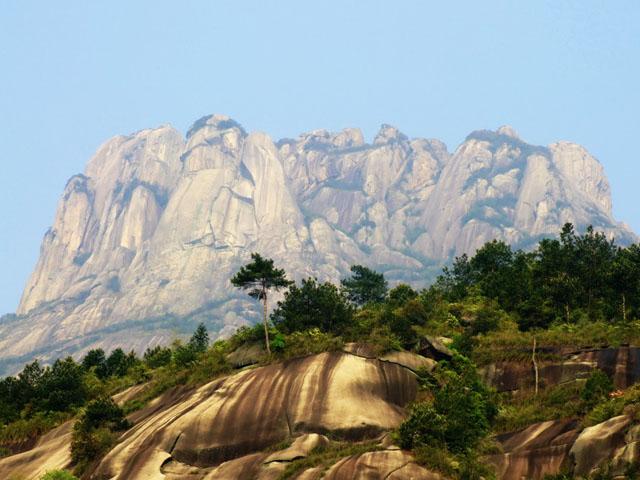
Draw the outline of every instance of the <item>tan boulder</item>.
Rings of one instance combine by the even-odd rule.
[[[518,431],[497,436],[496,440],[502,445],[503,453],[488,456],[487,460],[494,465],[498,478],[507,479],[517,479],[524,478],[541,479],[547,474],[556,474],[567,461],[571,447],[579,432],[579,424],[573,420],[560,420],[537,423]]]
[[[438,363],[434,360],[412,352],[402,351],[392,351],[379,358],[380,360],[392,363],[395,363],[416,372],[420,370],[424,370],[431,372]]]
[[[576,475],[587,476],[594,472],[604,463],[611,458],[619,446],[624,443],[626,430],[631,422],[631,418],[625,415],[621,415],[610,419],[594,426],[584,429],[576,440],[570,452],[574,465],[573,471]]]
[[[397,364],[338,352],[331,352],[240,372],[227,378],[215,381],[192,392],[184,392],[179,400],[173,397],[163,409],[161,399],[148,407],[153,413],[142,419],[122,437],[122,441],[107,455],[98,469],[98,473],[121,479],[135,478],[141,471],[159,471],[164,460],[156,454],[156,450],[169,453],[173,461],[205,469],[249,455],[296,435],[328,432],[353,440],[374,438],[383,432],[397,427],[405,415],[404,406],[415,398],[417,391],[416,377],[410,370]],[[321,435],[299,438],[290,448],[277,454],[293,458],[324,442]],[[223,469],[248,469],[246,457],[240,464],[228,464]],[[263,454],[260,460],[263,464],[267,457]]]

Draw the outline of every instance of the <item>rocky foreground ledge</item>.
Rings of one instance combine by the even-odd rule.
[[[144,479],[227,479],[244,478],[277,479],[293,460],[304,458],[315,448],[338,440],[370,444],[372,451],[341,458],[325,473],[316,467],[304,470],[293,477],[301,479],[412,478],[438,479],[443,477],[416,464],[410,454],[391,444],[386,433],[397,427],[405,416],[405,406],[415,399],[418,389],[417,377],[412,370],[417,365],[430,364],[429,360],[414,354],[395,355],[386,359],[369,358],[345,352],[331,352],[256,368],[250,368],[195,389],[178,388],[168,392],[129,417],[136,425],[123,435],[120,442],[98,465],[91,477],[123,480]],[[66,467],[70,461],[69,448],[72,424],[67,423],[42,438],[32,450],[0,460],[0,479],[12,474],[34,479],[49,469]]]
[[[410,352],[396,352],[377,357],[360,345],[347,344],[344,351],[323,353],[260,367],[249,366],[229,376],[215,380],[201,387],[175,387],[128,417],[135,426],[122,435],[119,442],[95,468],[89,478],[117,480],[155,479],[159,480],[280,479],[294,462],[307,458],[322,449],[338,452],[329,467],[306,466],[286,478],[310,480],[323,479],[408,479],[445,480],[444,476],[417,464],[412,454],[396,446],[390,434],[406,416],[405,407],[415,400],[418,393],[417,369],[432,369],[436,361]],[[624,414],[584,429],[576,419],[546,421],[495,437],[500,451],[486,457],[500,479],[542,479],[545,475],[567,470],[585,478],[606,464],[614,478],[625,478],[625,467],[640,460],[640,427],[631,414]],[[45,471],[70,466],[71,420],[43,436],[32,449],[0,460],[0,478],[38,479]],[[636,369],[635,348],[592,350],[590,367],[613,367],[626,380]],[[114,398],[123,404],[144,389],[143,385],[130,388]],[[252,364],[251,351],[233,357],[240,365]],[[353,445],[340,456],[337,445]],[[495,377],[495,387],[503,386],[503,379]],[[611,365],[605,365],[604,358],[617,360]],[[582,368],[589,363],[580,357]],[[576,375],[574,368],[564,368]]]

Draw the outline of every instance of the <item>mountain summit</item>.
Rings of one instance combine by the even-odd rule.
[[[25,288],[16,316],[0,320],[0,350],[6,370],[38,354],[47,358],[99,346],[107,350],[116,345],[140,350],[192,330],[194,323],[204,319],[212,331],[225,335],[254,317],[254,306],[230,285],[229,278],[254,250],[269,256],[289,271],[335,281],[346,273],[350,264],[361,263],[384,272],[391,281],[405,281],[420,285],[429,281],[442,263],[461,253],[470,253],[494,237],[526,249],[542,236],[552,236],[568,221],[581,229],[590,224],[624,244],[636,240],[634,233],[613,218],[609,183],[599,162],[581,146],[563,141],[545,147],[529,145],[510,127],[472,132],[452,154],[440,140],[407,137],[391,125],[383,125],[371,144],[366,143],[360,130],[351,128],[335,133],[319,130],[275,142],[265,133],[247,133],[238,122],[224,115],[209,115],[196,121],[185,136],[168,125],[113,138],[100,147],[83,174],[70,178],[60,201],[53,225],[45,235],[38,263]]]

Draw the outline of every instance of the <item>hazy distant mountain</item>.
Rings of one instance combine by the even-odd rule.
[[[440,140],[408,138],[393,127],[384,124],[370,145],[358,129],[346,129],[336,134],[321,130],[274,142],[264,133],[247,134],[237,122],[221,114],[198,119],[185,137],[169,125],[107,140],[90,161],[84,174],[70,178],[59,204],[53,226],[45,235],[39,261],[27,285],[16,316],[0,318],[0,354],[7,368],[41,354],[46,358],[96,347],[124,346],[140,350],[193,330],[195,323],[203,319],[213,331],[227,333],[257,315],[255,305],[229,285],[229,278],[254,250],[272,258],[291,273],[335,280],[346,274],[350,264],[361,263],[385,272],[389,279],[423,285],[432,279],[441,264],[455,255],[473,251],[489,239],[498,238],[526,248],[542,236],[555,234],[568,220],[580,228],[592,224],[625,244],[637,238],[629,228],[612,217],[610,189],[601,164],[579,145],[561,141],[546,147],[528,145],[509,127],[474,132],[451,154]]]

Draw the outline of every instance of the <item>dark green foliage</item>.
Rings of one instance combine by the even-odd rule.
[[[106,357],[105,353],[103,349],[99,348],[100,349],[93,349],[87,352],[87,354],[83,357],[82,361],[82,365],[85,370],[89,370],[94,367],[97,368],[104,368],[106,361]]]
[[[600,402],[607,399],[609,393],[613,391],[614,387],[612,380],[605,373],[600,370],[596,369],[591,374],[587,380],[581,394],[581,398],[584,403],[586,408],[592,408]]]
[[[136,365],[139,361],[133,351],[127,354],[120,348],[113,350],[106,361],[106,376],[114,376],[123,377],[128,373],[129,369]]]
[[[74,425],[71,447],[71,457],[78,471],[82,472],[86,469],[87,465],[100,459],[113,445],[116,441],[117,433],[129,428],[130,424],[125,418],[122,409],[109,397],[101,397],[88,403],[84,410]]]
[[[70,356],[63,360],[57,360],[51,368],[46,368],[43,372],[38,386],[39,406],[42,410],[49,411],[67,411],[74,407],[81,406],[86,401],[86,391],[83,379],[84,372],[81,366],[74,361]]]
[[[209,344],[209,337],[208,332],[204,324],[200,323],[192,336],[189,341],[189,345],[196,353],[200,353],[205,352]]]
[[[99,379],[106,379],[113,376],[120,377],[126,376],[129,371],[140,362],[133,351],[127,354],[120,348],[116,348],[107,358],[103,349],[94,349],[89,351],[83,358],[81,363],[84,370],[88,371],[93,370]]]
[[[173,360],[175,364],[178,368],[183,368],[187,367],[192,364],[196,361],[198,356],[198,352],[189,344],[185,345],[180,344],[176,344],[173,351]]]
[[[497,408],[493,398],[493,393],[483,384],[474,367],[465,357],[455,356],[451,362],[442,362],[434,375],[440,386],[436,391],[432,402],[422,402],[413,406],[408,417],[398,430],[402,448],[414,448],[422,445],[442,447],[454,453],[463,453],[473,449],[480,439],[488,433],[492,422],[497,414]]]
[[[401,306],[407,302],[418,297],[419,293],[410,286],[406,284],[401,283],[389,291],[388,300],[391,305]]]
[[[144,362],[149,368],[156,368],[161,367],[167,365],[171,362],[172,354],[171,348],[165,347],[159,345],[152,348],[148,348],[145,352],[143,356]]]
[[[293,285],[285,292],[284,299],[279,302],[271,317],[274,324],[278,329],[285,333],[317,328],[324,332],[340,333],[350,324],[353,314],[353,309],[347,302],[345,296],[338,290],[336,286],[328,282],[320,283],[314,278],[309,278],[302,281],[301,286]]]
[[[272,259],[266,259],[257,253],[251,253],[252,262],[242,267],[231,280],[232,284],[237,287],[246,290],[251,297],[261,300],[265,300],[269,289],[277,290],[290,286],[292,282],[286,279],[286,275],[283,269],[278,269],[274,267],[274,263]]]
[[[341,281],[342,287],[346,293],[349,300],[356,304],[361,306],[370,303],[378,303],[383,302],[387,294],[387,282],[382,274],[361,265],[353,265],[351,268],[352,276]]]
[[[516,315],[521,329],[546,328],[555,322],[573,323],[583,318],[590,320],[626,320],[628,316],[638,317],[640,309],[640,246],[635,245],[625,248],[618,247],[602,233],[595,232],[592,227],[588,227],[583,235],[578,235],[571,224],[565,224],[558,239],[542,239],[533,252],[512,251],[504,242],[492,241],[480,248],[472,258],[463,255],[455,259],[452,266],[444,269],[434,288],[442,293],[447,300],[457,302],[476,292],[485,297],[496,300],[502,309]]]
[[[265,337],[265,344],[268,355],[270,352],[269,328],[267,314],[268,305],[267,305],[269,289],[277,291],[290,286],[294,283],[287,279],[284,270],[275,268],[273,260],[263,258],[259,253],[251,253],[252,262],[242,267],[230,281],[236,287],[248,290],[248,294],[252,297],[263,301],[263,320]]]
[[[107,427],[114,431],[120,431],[129,428],[130,424],[125,418],[121,408],[109,397],[101,397],[89,402],[75,425],[74,430],[79,431],[88,432],[101,427]]]

